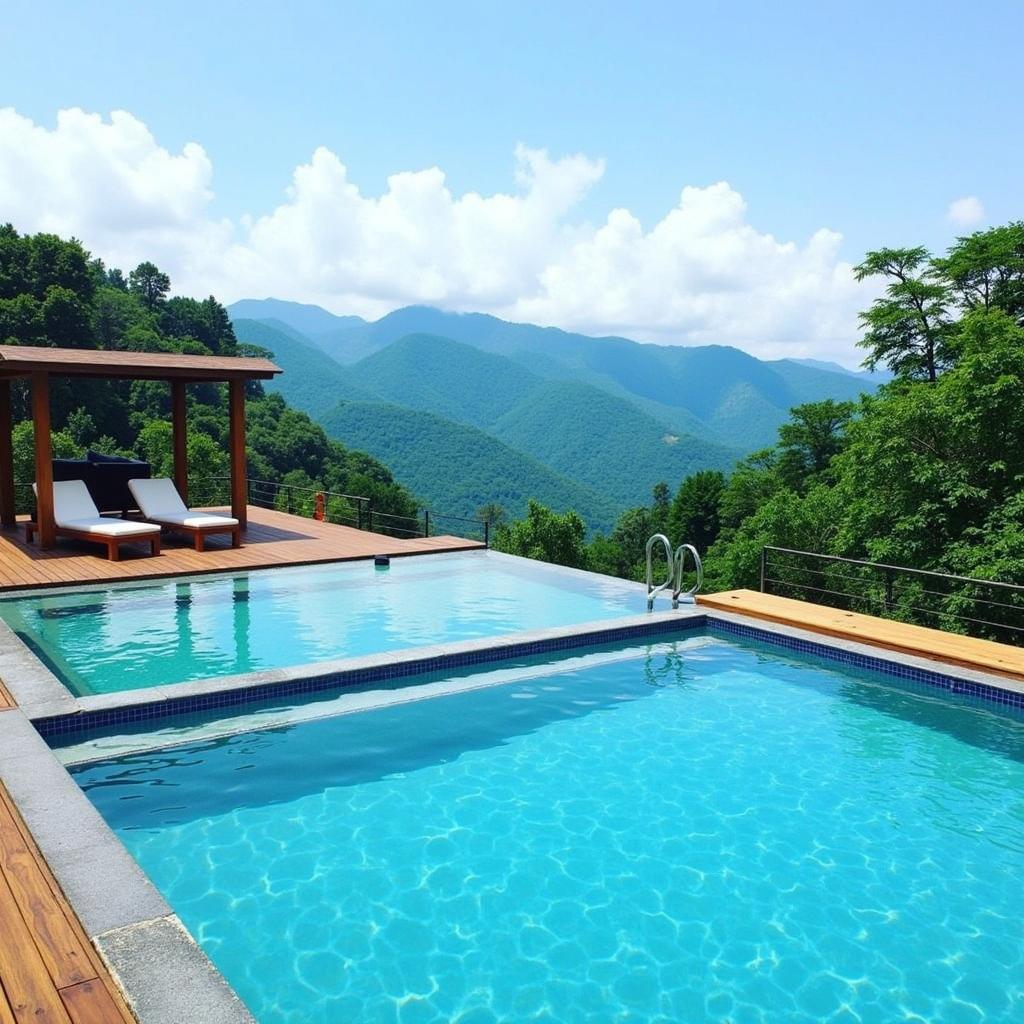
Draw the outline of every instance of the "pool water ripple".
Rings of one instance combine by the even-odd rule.
[[[83,766],[76,777],[257,1017],[263,1022],[574,1021],[699,1022],[1012,1021],[1024,1018],[1024,895],[1024,727],[1020,717],[887,687],[871,677],[717,641],[689,652],[670,643],[637,649],[634,657],[554,676]]]

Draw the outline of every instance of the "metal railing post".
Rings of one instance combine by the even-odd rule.
[[[430,537],[430,511],[425,509],[424,512],[424,537]]]
[[[485,548],[489,548],[489,520],[484,520],[484,540]]]
[[[766,561],[767,547],[763,545],[761,550],[760,561],[760,592],[765,593],[766,569]]]

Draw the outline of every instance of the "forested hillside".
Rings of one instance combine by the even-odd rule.
[[[392,467],[397,476],[436,511],[473,517],[482,506],[496,503],[513,514],[519,514],[532,498],[558,509],[577,509],[593,529],[607,529],[615,519],[617,507],[606,495],[567,478],[472,426],[455,423],[427,412],[381,403],[342,402],[322,419],[323,427],[332,436],[345,438],[353,446],[368,451]]]
[[[474,426],[546,470],[598,494],[618,512],[637,503],[660,481],[675,480],[704,469],[726,469],[774,432],[793,406],[819,398],[847,399],[874,384],[851,373],[826,371],[787,360],[767,364],[731,348],[670,349],[618,339],[593,339],[472,314],[457,315],[416,307],[397,311],[372,324],[321,330],[334,317],[315,307],[247,300],[232,307],[232,311],[276,312],[292,321],[237,319],[238,336],[269,349],[289,372],[275,388],[314,417],[325,421],[344,444],[368,444],[349,415],[331,418],[332,400],[379,402],[434,414],[452,424],[446,432],[435,423],[435,446],[417,452],[417,467],[425,477],[456,484],[449,466],[465,443],[459,426]],[[360,352],[374,350],[356,361],[338,362],[338,339],[347,333]],[[412,332],[394,338],[395,333],[422,321],[472,341]],[[434,499],[441,508],[464,503],[464,489],[433,489]],[[313,336],[302,335],[296,323],[316,326]],[[591,529],[600,524],[581,509]],[[508,510],[519,515],[526,507],[520,503]],[[385,458],[380,442],[372,449]]]
[[[127,275],[92,258],[79,243],[46,234],[22,236],[10,225],[0,227],[0,341],[4,344],[238,355],[238,342],[226,309],[212,297],[201,300],[169,296],[171,280],[151,263],[142,263]],[[247,401],[249,466],[251,477],[368,496],[379,510],[408,516],[416,507],[412,494],[397,484],[385,465],[332,439],[306,414],[290,407],[280,394],[265,394],[259,383],[251,383]],[[53,381],[52,399],[55,453],[65,456],[82,455],[87,447],[110,453],[131,454],[153,462],[155,474],[169,475],[171,467],[170,395],[166,384],[144,381],[60,381]],[[218,385],[192,385],[188,388],[189,472],[197,491],[217,492],[217,482],[228,473],[226,400]],[[20,483],[32,482],[31,436],[25,385],[20,381],[14,388],[16,468]]]
[[[372,400],[375,396],[355,383],[349,370],[339,364],[285,323],[274,320],[257,321],[239,319],[232,322],[239,343],[268,352],[285,372],[268,382],[267,390],[281,395],[290,404],[318,420],[341,400]]]
[[[629,576],[638,574],[647,535],[664,530],[675,542],[692,541],[705,553],[708,590],[758,586],[761,547],[771,545],[1024,584],[1024,222],[962,238],[944,257],[933,257],[921,248],[869,252],[857,273],[881,281],[886,291],[863,315],[868,366],[888,369],[894,379],[857,402],[817,401],[797,406],[773,445],[740,461],[729,476],[705,471],[680,481],[674,494],[658,487],[652,504],[624,512],[612,532],[587,543],[583,522],[534,508],[528,517],[501,530],[497,544],[509,550]],[[924,595],[920,584],[887,611],[910,618]],[[963,587],[942,606],[950,611],[965,608]],[[962,621],[948,621],[945,628],[965,628]]]

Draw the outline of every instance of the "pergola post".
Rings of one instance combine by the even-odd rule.
[[[187,437],[187,414],[185,380],[171,380],[171,405],[172,417],[174,482],[183,502],[187,505],[189,501],[188,492]]]
[[[229,439],[231,498],[232,516],[238,520],[243,531],[247,526],[247,477],[246,452],[245,379],[234,378],[229,381]]]
[[[36,502],[38,517],[38,529],[41,548],[52,548],[56,542],[53,500],[53,482],[49,374],[41,371],[34,371],[31,375],[32,408],[34,435]]]
[[[16,526],[16,499],[14,487],[14,474],[12,432],[11,392],[10,379],[0,379],[0,527],[9,528]]]

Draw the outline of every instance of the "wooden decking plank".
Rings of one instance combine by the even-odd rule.
[[[5,878],[0,878],[0,978],[15,1020],[19,1024],[69,1024],[69,1017]]]
[[[28,927],[54,984],[57,989],[96,978],[97,974],[89,960],[82,942],[71,926],[62,908],[56,901],[47,879],[40,870],[38,862],[28,847],[7,805],[4,801],[0,806],[0,869]]]
[[[953,665],[1007,676],[1017,680],[1024,679],[1024,649],[992,641],[949,633],[938,630],[748,590],[736,590],[697,597],[699,604],[705,607],[732,612],[904,653],[946,662]]]
[[[109,992],[102,983],[97,980],[83,982],[60,991],[60,997],[73,1024],[115,1024],[126,1019]]]
[[[63,912],[73,934],[84,950],[90,966],[89,973],[92,979],[98,979],[118,1013],[118,1016],[105,1018],[112,1023],[134,1024],[135,1018],[128,1008],[123,996],[64,895],[52,872],[35,843],[28,828],[3,785],[0,783],[0,806],[13,821],[24,844],[35,861],[41,876],[52,895],[54,903]]]
[[[16,1024],[13,1012],[7,1000],[3,987],[2,979],[0,979],[0,1024]]]

